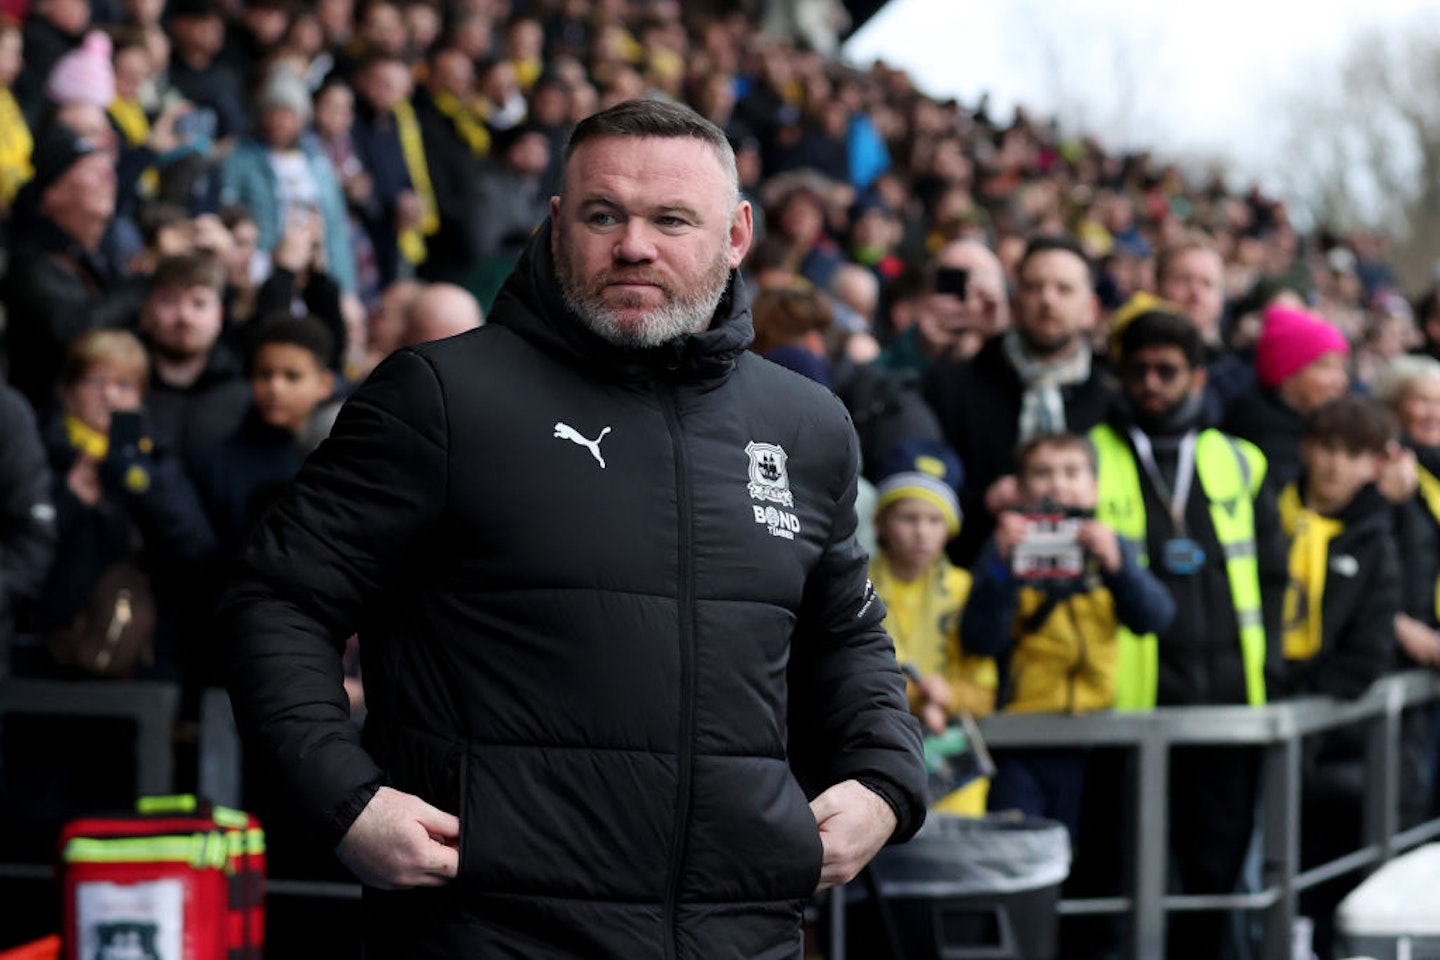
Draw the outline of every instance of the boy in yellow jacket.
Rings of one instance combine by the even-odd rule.
[[[901,444],[877,490],[875,524],[878,549],[869,569],[873,587],[887,609],[885,625],[895,644],[897,659],[911,680],[907,685],[912,709],[930,731],[939,735],[960,712],[981,717],[993,711],[997,677],[995,662],[989,657],[969,656],[961,647],[959,620],[971,586],[970,573],[949,564],[944,546],[959,531],[960,517],[957,494],[963,470],[954,451],[940,443],[910,442]],[[941,809],[956,813],[983,814],[985,782],[981,779],[944,798],[931,797]]]
[[[1093,517],[1098,492],[1094,451],[1085,437],[1069,434],[1040,435],[1023,445],[1017,456],[1019,485],[1026,510],[1000,514],[995,533],[976,563],[975,580],[961,628],[971,651],[1009,659],[1001,705],[1004,711],[1080,713],[1111,708],[1114,698],[1118,624],[1140,633],[1164,630],[1174,617],[1174,602],[1165,586],[1138,562],[1133,548]],[[1009,751],[995,756],[997,771],[989,796],[990,810],[1015,810],[1064,822],[1076,838],[1087,756],[1083,749]],[[1049,535],[1049,549],[1036,549],[1041,537]]]

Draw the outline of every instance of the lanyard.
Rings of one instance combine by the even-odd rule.
[[[1173,495],[1164,481],[1155,459],[1151,442],[1147,435],[1135,428],[1131,428],[1130,435],[1139,459],[1156,490],[1157,495],[1169,512],[1175,527],[1176,536],[1186,537],[1185,510],[1192,485],[1198,436],[1196,431],[1188,431],[1180,445],[1176,477],[1176,485]]]

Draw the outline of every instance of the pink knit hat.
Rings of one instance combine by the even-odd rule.
[[[115,76],[111,60],[112,44],[108,35],[100,31],[92,31],[86,35],[81,44],[60,58],[52,69],[45,87],[45,94],[57,105],[92,105],[105,110],[115,98]]]
[[[1271,305],[1263,314],[1264,324],[1256,345],[1256,373],[1261,386],[1267,389],[1274,388],[1314,361],[1329,353],[1348,355],[1350,349],[1347,340],[1335,327],[1313,313],[1294,307]]]

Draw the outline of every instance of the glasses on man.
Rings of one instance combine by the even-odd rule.
[[[1166,384],[1173,383],[1185,372],[1185,368],[1176,362],[1161,361],[1157,362],[1129,361],[1122,365],[1121,370],[1122,377],[1131,382],[1142,383],[1153,374],[1159,382]]]

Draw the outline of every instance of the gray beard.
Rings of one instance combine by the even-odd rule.
[[[668,285],[662,288],[666,298],[663,304],[650,310],[638,325],[627,325],[622,319],[622,311],[606,303],[600,294],[587,291],[582,280],[575,275],[567,258],[557,252],[555,265],[564,303],[589,329],[610,343],[627,348],[644,349],[656,347],[687,334],[697,333],[708,328],[728,284],[730,268],[723,250],[705,276],[703,284],[691,294],[678,296]]]

